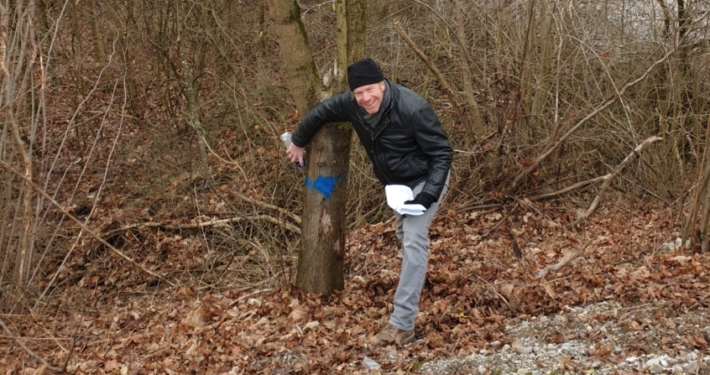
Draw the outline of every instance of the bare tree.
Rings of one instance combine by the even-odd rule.
[[[331,124],[321,129],[311,141],[309,150],[306,177],[307,187],[304,200],[302,239],[297,271],[297,285],[306,291],[327,294],[344,287],[343,264],[345,253],[347,186],[351,132],[349,124]],[[297,2],[288,0],[279,1],[271,0],[269,4],[271,17],[274,21],[274,31],[279,42],[289,85],[300,112],[305,113],[317,103],[314,93],[318,91],[319,83],[318,74],[312,69],[314,65],[305,31],[300,25],[300,9]],[[337,59],[331,72],[336,80],[326,95],[346,89],[344,73],[348,64],[364,54],[364,1],[340,0],[336,2],[337,26]],[[330,87],[324,87],[324,92]]]
[[[4,217],[12,221],[3,223],[3,227],[11,223],[9,232],[3,228],[1,242],[7,251],[5,260],[12,262],[14,271],[12,278],[18,293],[22,293],[31,276],[34,251],[32,244],[34,192],[24,181],[32,181],[34,177],[32,140],[29,136],[39,123],[39,114],[42,110],[42,102],[39,108],[26,106],[29,95],[38,93],[36,87],[44,88],[40,49],[33,23],[34,3],[15,3],[7,1],[0,4],[0,78],[0,106],[4,122],[1,155],[2,159],[22,172],[23,179],[18,181],[13,177],[2,178],[16,188],[18,193],[14,202],[6,195],[7,200],[2,203],[5,208],[14,207],[14,216],[6,211]],[[6,281],[2,279],[8,276],[4,272],[8,265],[4,261],[3,271],[0,275],[0,286]],[[14,260],[7,256],[14,253]],[[11,142],[5,142],[8,136]]]

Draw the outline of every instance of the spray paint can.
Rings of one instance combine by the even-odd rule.
[[[287,131],[280,136],[280,138],[286,148],[288,149],[288,148],[291,144],[292,133]]]

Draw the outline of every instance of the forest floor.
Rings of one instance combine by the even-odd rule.
[[[408,373],[453,374],[592,373],[596,374],[709,373],[708,342],[710,338],[709,285],[710,254],[671,245],[677,236],[669,210],[641,209],[631,212],[611,204],[599,209],[590,219],[571,230],[566,212],[541,203],[514,217],[491,211],[444,208],[432,224],[429,271],[417,319],[417,341],[404,347],[372,347],[366,342],[387,320],[401,259],[392,221],[367,226],[348,235],[345,289],[328,297],[306,295],[290,285],[292,277],[282,276],[285,281],[236,290],[201,289],[190,286],[169,287],[158,283],[137,283],[141,270],[106,253],[94,260],[119,269],[103,274],[89,267],[58,300],[41,309],[47,313],[4,318],[15,337],[0,336],[0,366],[6,374],[48,374],[40,358],[59,368],[66,363],[69,374],[395,374]],[[167,257],[198,257],[189,246],[175,248]],[[90,306],[69,311],[61,305]],[[234,267],[249,261],[248,256],[234,261]],[[32,355],[18,345],[20,341],[33,350]],[[544,267],[560,264],[558,271]]]

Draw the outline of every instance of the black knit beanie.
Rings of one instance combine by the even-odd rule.
[[[348,83],[351,91],[359,87],[380,82],[384,80],[384,76],[378,65],[370,58],[365,58],[354,63],[348,67]]]

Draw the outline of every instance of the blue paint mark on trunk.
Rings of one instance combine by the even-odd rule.
[[[341,176],[333,177],[318,176],[314,182],[306,175],[306,184],[309,189],[314,189],[320,192],[326,199],[330,199],[331,196]]]

